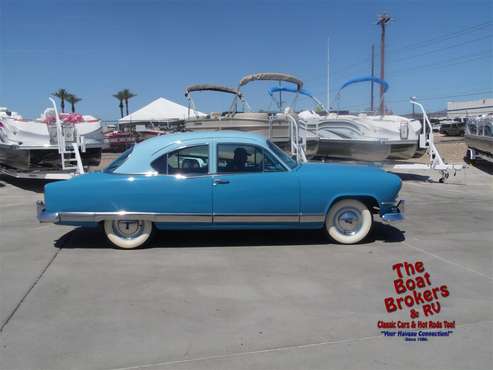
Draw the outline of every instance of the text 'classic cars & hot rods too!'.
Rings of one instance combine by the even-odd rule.
[[[216,131],[210,132],[172,134],[153,138],[136,145],[128,150],[101,172],[85,174],[64,182],[49,183],[45,187],[45,202],[38,202],[38,219],[43,222],[86,227],[101,226],[111,243],[117,247],[126,249],[137,248],[149,242],[155,229],[167,230],[214,229],[322,229],[336,242],[347,244],[358,243],[368,235],[373,223],[373,214],[379,214],[384,222],[403,220],[403,201],[396,201],[401,185],[400,177],[373,166],[319,163],[303,163],[293,159],[263,136],[241,132]]]

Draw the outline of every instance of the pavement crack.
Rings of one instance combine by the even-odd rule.
[[[41,279],[61,251],[63,247],[66,243],[70,242],[71,238],[69,234],[69,237],[60,239],[60,245],[55,252],[48,262],[39,275],[31,285],[7,317],[1,324],[0,329],[0,334],[2,334],[4,329],[6,326],[14,316],[21,306],[25,300]]]

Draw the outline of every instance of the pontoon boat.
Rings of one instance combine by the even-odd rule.
[[[185,129],[194,131],[201,130],[234,130],[254,132],[265,136],[287,151],[292,151],[293,147],[298,146],[291,142],[296,134],[292,117],[288,118],[286,113],[278,113],[252,112],[241,91],[238,89],[217,85],[203,84],[188,86],[185,91],[185,95],[189,101],[190,112],[189,117],[185,124]],[[212,91],[232,94],[234,97],[229,110],[225,112],[209,113],[206,117],[202,117],[196,114],[197,110],[191,93],[198,91]],[[239,83],[240,88],[253,81],[261,80],[289,82],[296,85],[297,89],[302,89],[303,82],[295,77],[287,74],[277,73],[257,73],[243,78]],[[307,137],[302,137],[306,144],[306,149],[308,153],[316,151],[318,140],[315,136],[308,133]],[[241,111],[238,110],[239,106],[241,106]]]

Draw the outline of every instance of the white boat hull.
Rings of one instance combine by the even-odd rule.
[[[0,119],[0,165],[4,167],[25,170],[42,167],[53,168],[57,168],[61,166],[61,160],[58,148],[56,133],[56,128],[52,125],[43,122],[31,121],[24,121],[4,116],[3,115]],[[100,161],[102,149],[105,145],[100,123],[96,122],[85,122],[70,124],[74,126],[77,133],[83,138],[85,150],[82,150],[80,154],[84,165],[98,165]]]

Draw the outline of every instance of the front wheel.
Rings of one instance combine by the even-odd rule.
[[[352,244],[357,243],[365,238],[368,234],[372,226],[373,220],[372,214],[366,205],[360,201],[353,199],[344,199],[335,203],[331,208],[326,218],[325,225],[328,234],[337,242],[343,244]]]
[[[109,241],[115,246],[122,249],[132,249],[140,247],[150,240],[153,230],[153,226],[151,221],[143,220],[104,220],[104,230]]]

